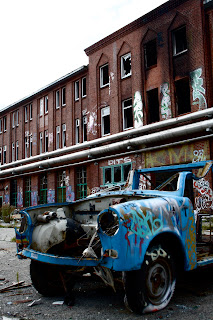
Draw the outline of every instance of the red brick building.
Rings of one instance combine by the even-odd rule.
[[[213,0],[171,0],[84,50],[89,58],[89,65],[79,68],[20,101],[9,106],[0,112],[0,200],[18,207],[79,199],[103,187],[123,183],[126,179],[130,168],[145,168],[213,159],[212,149],[213,101]],[[209,198],[208,207],[213,207],[211,174],[207,181]]]

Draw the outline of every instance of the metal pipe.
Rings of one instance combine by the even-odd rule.
[[[36,161],[65,154],[77,151],[81,149],[91,148],[101,144],[116,140],[121,139],[132,136],[137,136],[146,133],[150,131],[168,127],[170,126],[174,127],[184,122],[195,120],[199,120],[201,118],[205,117],[209,117],[213,115],[213,108],[207,108],[209,109],[202,110],[185,115],[161,121],[140,127],[140,128],[128,130],[104,137],[96,139],[86,142],[61,149],[59,149],[46,153],[45,153],[28,158],[19,160],[11,163],[5,164],[0,166],[0,171],[11,167],[15,167]]]
[[[14,173],[15,174],[21,173],[24,171],[33,170],[37,168],[46,167],[46,168],[66,162],[88,158],[100,157],[100,155],[105,155],[108,153],[113,153],[120,150],[126,149],[130,146],[132,148],[137,148],[138,146],[150,143],[157,142],[168,139],[173,139],[177,137],[197,133],[206,129],[213,126],[213,119],[187,125],[183,127],[174,128],[159,132],[155,133],[149,134],[135,138],[129,139],[124,141],[113,143],[112,144],[94,148],[89,150],[85,150],[50,159],[45,160],[36,162],[22,166],[17,167],[4,170],[0,172],[0,177]]]

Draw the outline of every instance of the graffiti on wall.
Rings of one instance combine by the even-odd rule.
[[[93,133],[91,134],[96,135],[97,133],[97,113],[96,111],[94,112],[89,112],[88,116],[87,129],[87,133]]]
[[[108,166],[122,164],[122,163],[126,163],[131,162],[131,158],[129,157],[123,157],[125,158],[120,158],[116,159],[108,160]]]
[[[206,179],[202,178],[202,179],[193,181],[193,187],[197,190],[199,194],[195,199],[195,206],[198,213],[200,210],[209,209],[207,208],[213,209],[213,192],[208,181]]]
[[[9,194],[5,194],[4,197],[4,202],[5,204],[9,204],[10,200]]]
[[[203,149],[203,155],[207,155],[208,153],[209,144],[207,140],[202,144],[202,148],[196,148],[196,150],[194,144],[187,144],[183,145],[165,149],[153,152],[151,151],[146,153],[145,158],[145,167],[147,168],[166,165],[167,164],[177,164],[191,162],[197,159],[196,152],[194,154],[194,151],[199,150]]]
[[[203,87],[203,80],[201,76],[202,74],[202,68],[198,68],[190,73],[191,83],[191,84],[193,91],[193,104],[199,104],[199,109],[205,109],[207,108],[207,104],[205,96],[205,90]],[[197,100],[198,98],[198,102]]]
[[[160,86],[161,102],[161,111],[162,119],[170,119],[172,117],[171,110],[171,103],[170,94],[169,85],[168,83],[164,83]]]
[[[139,182],[139,190],[147,190],[151,188],[151,184],[149,180],[150,179],[151,181],[151,177],[150,174],[147,174],[146,177],[142,175],[140,175]]]
[[[134,119],[134,126],[135,128],[139,128],[139,127],[143,126],[143,104],[141,95],[139,91],[136,91],[134,97],[133,109]]]
[[[194,157],[192,161],[192,162],[196,162],[205,161],[206,159],[205,155],[204,154],[204,150],[202,149],[198,150],[194,150],[193,153]]]
[[[38,204],[38,200],[37,202],[38,196],[38,192],[36,191],[32,191],[31,194],[31,205],[33,206],[37,206]]]
[[[72,188],[69,184],[69,186],[66,186],[66,202],[71,202],[75,200],[75,194],[73,190],[72,192]]]
[[[49,189],[47,195],[47,203],[55,203],[55,190],[53,189]]]

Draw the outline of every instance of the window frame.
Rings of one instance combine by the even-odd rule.
[[[80,88],[79,80],[78,80],[74,82],[74,99],[75,101],[79,101],[79,97],[80,99],[79,94],[79,86]]]
[[[15,128],[15,110],[12,114],[12,128]]]
[[[87,96],[86,87],[86,77],[83,77],[82,80],[82,98],[85,98]]]
[[[28,145],[29,145],[28,141],[28,137],[26,137],[24,138],[24,142],[25,150],[24,148],[25,152],[25,158],[28,158]]]
[[[15,144],[16,143],[12,142],[11,147],[11,161],[14,162],[15,160]]]
[[[25,186],[24,184],[25,189],[24,196],[25,194],[24,201],[24,206],[26,207],[30,207],[31,205],[31,177],[29,177],[25,179]]]
[[[28,121],[28,108],[26,105],[24,108],[24,118],[26,124]]]
[[[3,165],[7,163],[6,160],[7,162],[7,155],[6,154],[7,150],[7,146],[5,144],[3,147]]]
[[[126,182],[125,176],[125,172],[124,170],[126,166],[130,166],[130,168],[128,172],[132,169],[132,162],[124,162],[126,163],[115,165],[101,167],[103,171],[102,170],[103,176],[103,186],[117,185],[124,184],[122,183]],[[115,182],[115,169],[116,169],[119,168],[121,169],[121,181],[117,182]],[[105,173],[109,168],[111,171],[111,182],[107,183],[106,180],[106,173]]]
[[[56,109],[59,109],[60,107],[60,91],[58,90],[57,89],[55,93],[56,105]]]
[[[48,185],[47,175],[46,173],[40,176],[40,187],[39,191],[40,199],[40,204],[45,204],[47,203],[48,187],[47,189]],[[44,180],[46,181],[43,181]],[[46,200],[43,200],[44,199]]]
[[[47,94],[44,98],[44,113],[47,114],[48,112],[48,96]]]
[[[87,142],[87,116],[85,116],[87,115],[83,116],[82,121],[82,130],[83,142]]]
[[[108,86],[109,86],[109,64],[107,63],[101,66],[100,67],[100,88],[104,88]],[[106,68],[107,66],[108,71],[107,69],[108,75],[108,82],[104,82],[105,77],[104,76],[104,68]]]
[[[16,113],[16,125],[18,128],[19,124],[19,110],[17,110]]]
[[[84,165],[83,167],[78,167],[76,173],[76,200],[79,199],[83,199],[87,197],[87,169]]]
[[[66,106],[66,87],[63,87],[61,90],[61,101],[62,107]]]
[[[134,128],[133,113],[133,111],[132,98],[128,98],[130,99],[124,99],[126,100],[122,101],[122,109],[123,125],[123,129],[124,131],[130,129]],[[128,122],[128,117],[125,117],[125,110],[130,109],[131,107],[132,113],[132,126],[128,127],[124,126],[126,125],[124,124]],[[125,108],[125,103],[129,101],[131,101],[131,105],[130,106],[126,106]]]
[[[155,39],[157,38],[153,39],[149,41],[145,44],[144,45],[144,52],[145,68],[147,69],[152,68],[157,66],[157,39]],[[155,52],[156,56],[155,59],[156,59],[155,63],[151,63],[149,57],[149,56],[152,46],[153,43],[155,43]]]
[[[32,102],[29,106],[29,119],[30,121],[34,118],[33,117],[32,104]]]
[[[43,132],[40,132],[39,135],[39,154],[42,154],[43,152]]]
[[[2,133],[3,129],[3,119],[1,117],[0,122],[0,135]]]
[[[7,116],[4,116],[3,119],[3,129],[5,133],[7,130]]]
[[[130,52],[126,53],[127,54],[121,56],[121,79],[124,79],[130,77],[132,74],[132,66],[131,64],[131,68],[129,73],[125,75],[124,64],[125,57],[126,58],[130,57],[130,62],[131,60],[131,52]]]
[[[181,26],[173,30],[172,31],[172,45],[173,55],[174,57],[182,54],[187,52],[188,51],[187,34],[186,25],[182,25],[184,26]],[[176,38],[177,33],[182,29],[185,29],[185,38],[182,43],[184,47],[184,49],[180,51],[177,52],[177,36]],[[185,39],[185,44],[184,42]]]
[[[101,135],[104,136],[110,135],[110,106],[108,106],[101,109]],[[105,133],[105,123],[104,118],[106,117],[109,116],[109,132],[107,133]],[[103,114],[106,113],[108,114]]]
[[[45,153],[48,152],[48,130],[45,130],[44,133],[44,151]]]
[[[29,139],[29,157],[32,157],[32,151],[33,147],[32,138],[32,134],[30,134]]]
[[[76,118],[78,119],[75,119],[75,144],[79,144],[80,142],[80,119]]]
[[[16,162],[18,159],[18,155],[19,151],[18,153],[19,149],[19,143],[17,139],[16,144]]]
[[[60,148],[60,126],[56,126],[56,150]]]
[[[65,182],[66,176],[66,171],[64,170],[62,171],[58,171],[57,174],[57,181],[56,179],[57,186],[56,184],[57,190],[57,201],[58,203],[61,198],[60,204],[61,203],[66,202],[66,180]]]

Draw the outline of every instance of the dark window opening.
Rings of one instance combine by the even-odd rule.
[[[187,46],[186,31],[186,27],[182,27],[174,31],[173,32],[173,54],[176,55],[187,50]]]
[[[17,207],[17,180],[11,180],[10,194],[11,204],[13,206]]]
[[[148,42],[144,47],[145,64],[146,68],[157,65],[157,48],[156,39],[153,40]]]
[[[108,64],[105,65],[100,68],[100,83],[101,87],[103,87],[109,84],[109,77],[108,68]]]
[[[124,78],[131,75],[131,53],[129,53],[121,57],[121,77]]]
[[[105,179],[104,183],[107,184],[111,183],[112,181],[112,168],[105,168]]]
[[[176,81],[175,82],[176,102],[178,115],[189,112],[191,112],[190,98],[190,94],[189,79],[187,78],[186,78]]]
[[[133,121],[132,104],[132,99],[128,99],[130,100],[125,100],[123,103],[123,128],[124,130],[130,128],[134,127],[133,126]]]
[[[159,117],[159,109],[158,92],[158,88],[151,90],[147,92],[148,110],[148,124],[155,122],[158,122],[160,120]]]
[[[82,81],[82,97],[85,97],[86,95],[86,78],[83,78]]]

